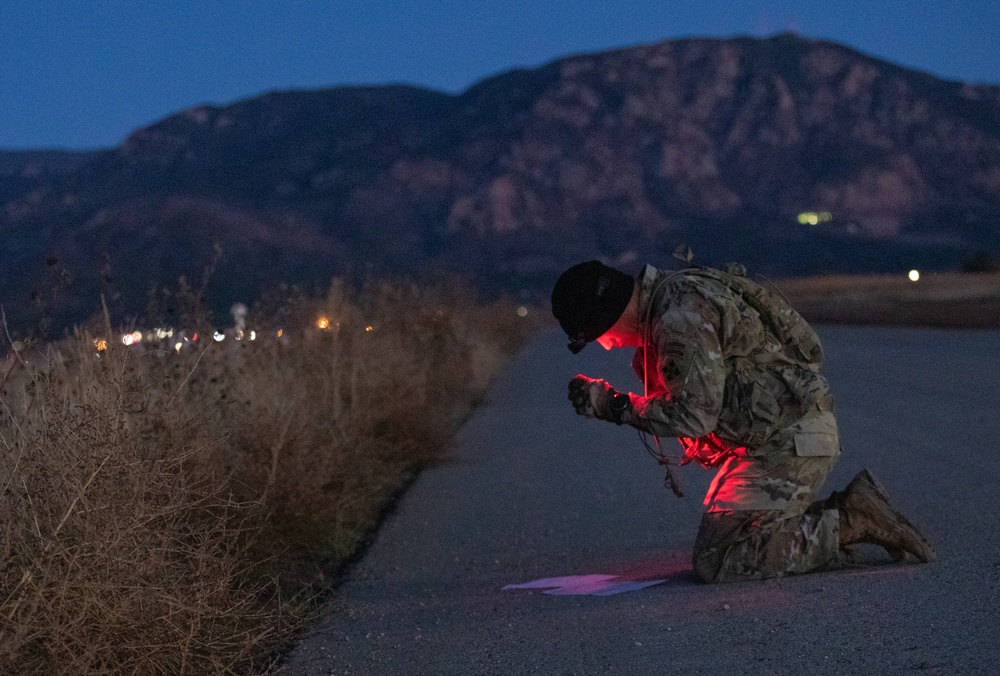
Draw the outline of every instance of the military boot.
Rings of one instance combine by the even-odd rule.
[[[848,485],[843,492],[833,494],[828,502],[829,506],[837,508],[840,514],[840,526],[839,544],[842,549],[853,544],[867,543],[884,547],[896,561],[902,561],[908,553],[923,563],[936,559],[934,550],[923,534],[901,514],[893,508],[883,488],[867,470],[862,470]]]

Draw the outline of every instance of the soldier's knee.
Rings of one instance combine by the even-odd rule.
[[[719,573],[721,569],[724,558],[724,552],[717,551],[701,551],[695,549],[692,559],[693,572],[699,581],[705,583],[714,583],[719,582]]]
[[[701,581],[707,583],[718,583],[760,577],[756,564],[760,547],[757,521],[762,517],[760,512],[710,512],[703,515],[693,551],[692,564],[695,576]]]
[[[719,581],[719,575],[725,561],[728,550],[735,539],[730,516],[719,513],[707,513],[703,515],[692,553],[692,565],[694,573],[698,580],[705,583],[713,583]]]

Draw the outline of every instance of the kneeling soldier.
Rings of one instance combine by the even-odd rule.
[[[843,551],[853,544],[870,543],[884,547],[896,560],[932,561],[935,552],[920,531],[892,507],[883,489],[867,471],[860,472],[844,490],[824,500],[814,500],[840,452],[832,395],[821,371],[822,349],[815,331],[783,299],[745,277],[741,269],[719,270],[699,267],[666,272],[647,265],[636,278],[592,260],[564,271],[552,291],[552,311],[570,338],[570,350],[576,353],[593,340],[605,348],[636,347],[633,366],[645,385],[645,394],[618,392],[605,381],[578,375],[569,383],[569,397],[579,414],[634,427],[653,435],[678,437],[684,450],[682,463],[693,461],[718,470],[705,499],[706,508],[696,540],[693,561],[695,574],[705,582],[757,579],[835,568],[844,563]]]

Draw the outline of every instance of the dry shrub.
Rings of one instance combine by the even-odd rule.
[[[23,350],[0,371],[4,391],[0,436],[0,489],[0,673],[82,674],[87,673],[184,674],[265,673],[308,611],[310,599],[330,585],[332,575],[365,541],[386,505],[415,472],[446,454],[458,425],[506,358],[531,328],[505,303],[482,308],[456,291],[445,293],[408,285],[377,285],[352,294],[336,283],[326,299],[286,298],[282,306],[252,310],[242,340],[210,341],[202,325],[199,339],[177,352],[168,344],[128,348],[113,340],[98,354],[94,341],[111,334],[83,332],[28,363]],[[318,316],[329,317],[327,329],[315,327]]]
[[[282,620],[281,605],[261,601],[262,586],[250,582],[251,565],[245,554],[251,542],[244,531],[246,506],[233,500],[220,477],[201,471],[222,448],[222,438],[213,438],[210,426],[188,424],[180,406],[157,406],[142,397],[145,388],[155,387],[155,373],[122,349],[105,352],[100,359],[85,350],[85,336],[51,357],[44,373],[35,373],[19,400],[20,410],[8,410],[0,432],[3,447],[2,488],[0,660],[4,673],[229,673],[263,668]],[[190,433],[158,435],[156,430],[186,430]]]

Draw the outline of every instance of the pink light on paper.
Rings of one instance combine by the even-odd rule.
[[[666,579],[639,581],[626,580],[615,575],[597,574],[544,578],[521,584],[513,584],[504,586],[501,590],[532,589],[539,589],[549,595],[578,595],[607,596],[625,592],[634,591],[662,583]]]

